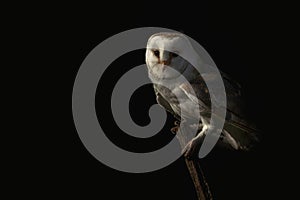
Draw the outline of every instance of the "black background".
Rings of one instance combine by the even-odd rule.
[[[278,163],[276,162],[278,135],[270,129],[274,122],[271,103],[272,81],[274,69],[271,63],[272,56],[268,53],[272,46],[271,32],[277,20],[269,6],[257,4],[233,5],[209,5],[205,3],[195,4],[148,2],[137,8],[119,3],[98,5],[48,5],[27,13],[26,18],[22,19],[18,29],[25,32],[20,38],[25,41],[27,46],[33,45],[32,41],[37,41],[32,48],[35,50],[33,56],[40,59],[29,59],[40,66],[34,71],[39,73],[32,85],[42,85],[42,89],[35,90],[39,97],[34,100],[43,115],[43,121],[38,128],[35,145],[30,145],[32,160],[25,156],[23,161],[28,167],[18,172],[25,177],[19,179],[21,187],[34,189],[33,195],[40,193],[50,197],[116,199],[196,199],[191,181],[182,158],[167,167],[155,172],[140,174],[133,174],[116,171],[97,161],[85,148],[81,142],[74,126],[72,115],[72,89],[76,74],[81,64],[90,51],[105,39],[120,32],[133,28],[150,26],[170,28],[184,33],[193,38],[206,49],[220,69],[230,75],[243,86],[243,93],[249,118],[256,123],[263,133],[261,143],[250,153],[230,152],[216,147],[202,162],[202,167],[215,199],[261,199],[276,195],[283,189],[278,183],[281,175],[272,170]],[[109,110],[109,94],[115,82],[128,69],[144,62],[144,49],[126,54],[111,65],[99,83],[96,98],[97,113],[107,117],[99,117],[100,124],[107,130],[106,134],[118,146],[132,151],[143,152],[160,148],[174,137],[169,130],[173,122],[172,116],[168,116],[168,122],[163,131],[153,138],[142,140],[128,137],[115,126]],[[150,85],[137,90],[132,98],[130,108],[133,119],[141,126],[148,123],[148,107],[156,101]],[[31,194],[31,190],[25,188],[24,193]]]

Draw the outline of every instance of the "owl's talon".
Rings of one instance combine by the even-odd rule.
[[[171,132],[174,134],[178,134],[177,133],[180,127],[180,122],[179,121],[175,121],[174,123],[175,127],[171,128]]]
[[[178,126],[171,128],[171,131],[173,134],[177,134],[177,132],[179,128]]]

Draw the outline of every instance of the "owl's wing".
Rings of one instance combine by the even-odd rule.
[[[184,83],[180,85],[180,87],[187,97],[192,101],[197,104],[200,104],[201,107],[207,107],[209,110],[211,105],[210,97],[207,86],[206,86],[205,82],[201,76],[198,77],[189,83]]]
[[[177,115],[173,110],[169,103],[159,92],[156,88],[157,87],[154,87],[155,95],[156,95],[156,99],[159,105],[160,105],[169,112],[178,120],[180,120],[180,116]]]
[[[243,109],[243,103],[241,95],[241,88],[240,84],[232,79],[226,74],[222,72],[221,71],[221,76],[222,76],[225,88],[227,101],[227,108],[228,112],[232,113],[238,116],[242,117],[244,116]]]
[[[206,82],[212,82],[212,83],[216,82],[217,76],[214,74],[210,74],[206,73],[200,76],[200,74],[197,78],[190,82],[191,88],[188,83],[183,83],[180,87],[189,98],[191,100],[195,103],[198,103],[203,104],[209,108],[210,110],[211,104],[211,98],[214,98],[216,103],[221,98],[216,95],[222,95],[218,93],[215,93],[211,95],[213,96],[210,95],[207,87]],[[225,88],[227,101],[227,111],[231,113],[233,113],[238,116],[243,116],[242,110],[241,89],[240,85],[236,82],[229,78],[226,74],[222,73],[221,74]],[[193,89],[195,93],[194,92],[194,96],[191,90],[192,89]],[[205,76],[205,82],[204,80],[203,76],[204,78]]]
[[[209,119],[211,115],[211,105],[210,96],[206,86],[204,82],[192,82],[188,83],[184,83],[179,86],[181,90],[182,90],[189,100],[191,100],[193,103],[198,105],[199,111],[201,116],[205,118]],[[189,108],[192,109],[192,107]],[[195,111],[190,111],[193,112]]]
[[[237,83],[233,81],[226,75],[222,76],[226,92],[227,104],[227,110],[226,121],[224,125],[223,135],[228,143],[235,149],[249,149],[254,143],[258,141],[258,137],[257,133],[259,132],[253,125],[244,119],[241,107],[241,96],[240,87]],[[208,91],[207,87],[203,78],[199,76],[196,80],[192,81],[189,87],[189,83],[183,83],[180,87],[191,101],[198,104],[200,108],[206,108],[204,113],[211,113],[211,105],[210,95]],[[208,77],[204,80],[209,81],[213,81],[216,76],[209,74],[203,75]],[[219,97],[212,96],[211,98],[217,98]],[[192,93],[192,89],[194,90],[194,94]]]

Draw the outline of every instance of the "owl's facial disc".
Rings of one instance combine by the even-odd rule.
[[[184,73],[189,66],[189,62],[185,60],[182,56],[187,55],[190,48],[189,43],[186,38],[182,35],[178,33],[157,33],[150,37],[147,44],[146,57],[146,62],[150,75],[159,79],[173,79]]]
[[[164,51],[157,49],[153,49],[151,50],[153,54],[158,60],[158,64],[166,65],[170,65],[173,59],[174,58],[175,58],[179,55],[176,53],[165,51]],[[161,52],[163,53],[160,53]]]
[[[156,77],[168,79],[175,78],[177,77],[184,72],[187,66],[186,63],[183,58],[179,56],[176,52],[172,52],[154,48],[150,50],[151,53],[153,57],[152,61],[151,68],[152,73],[156,75]],[[171,69],[175,69],[178,73],[174,72],[175,71]]]

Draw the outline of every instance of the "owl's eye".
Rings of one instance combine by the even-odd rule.
[[[155,56],[159,58],[159,50],[154,50],[153,52]]]
[[[178,57],[178,54],[172,52],[171,54],[173,58],[176,57]]]

